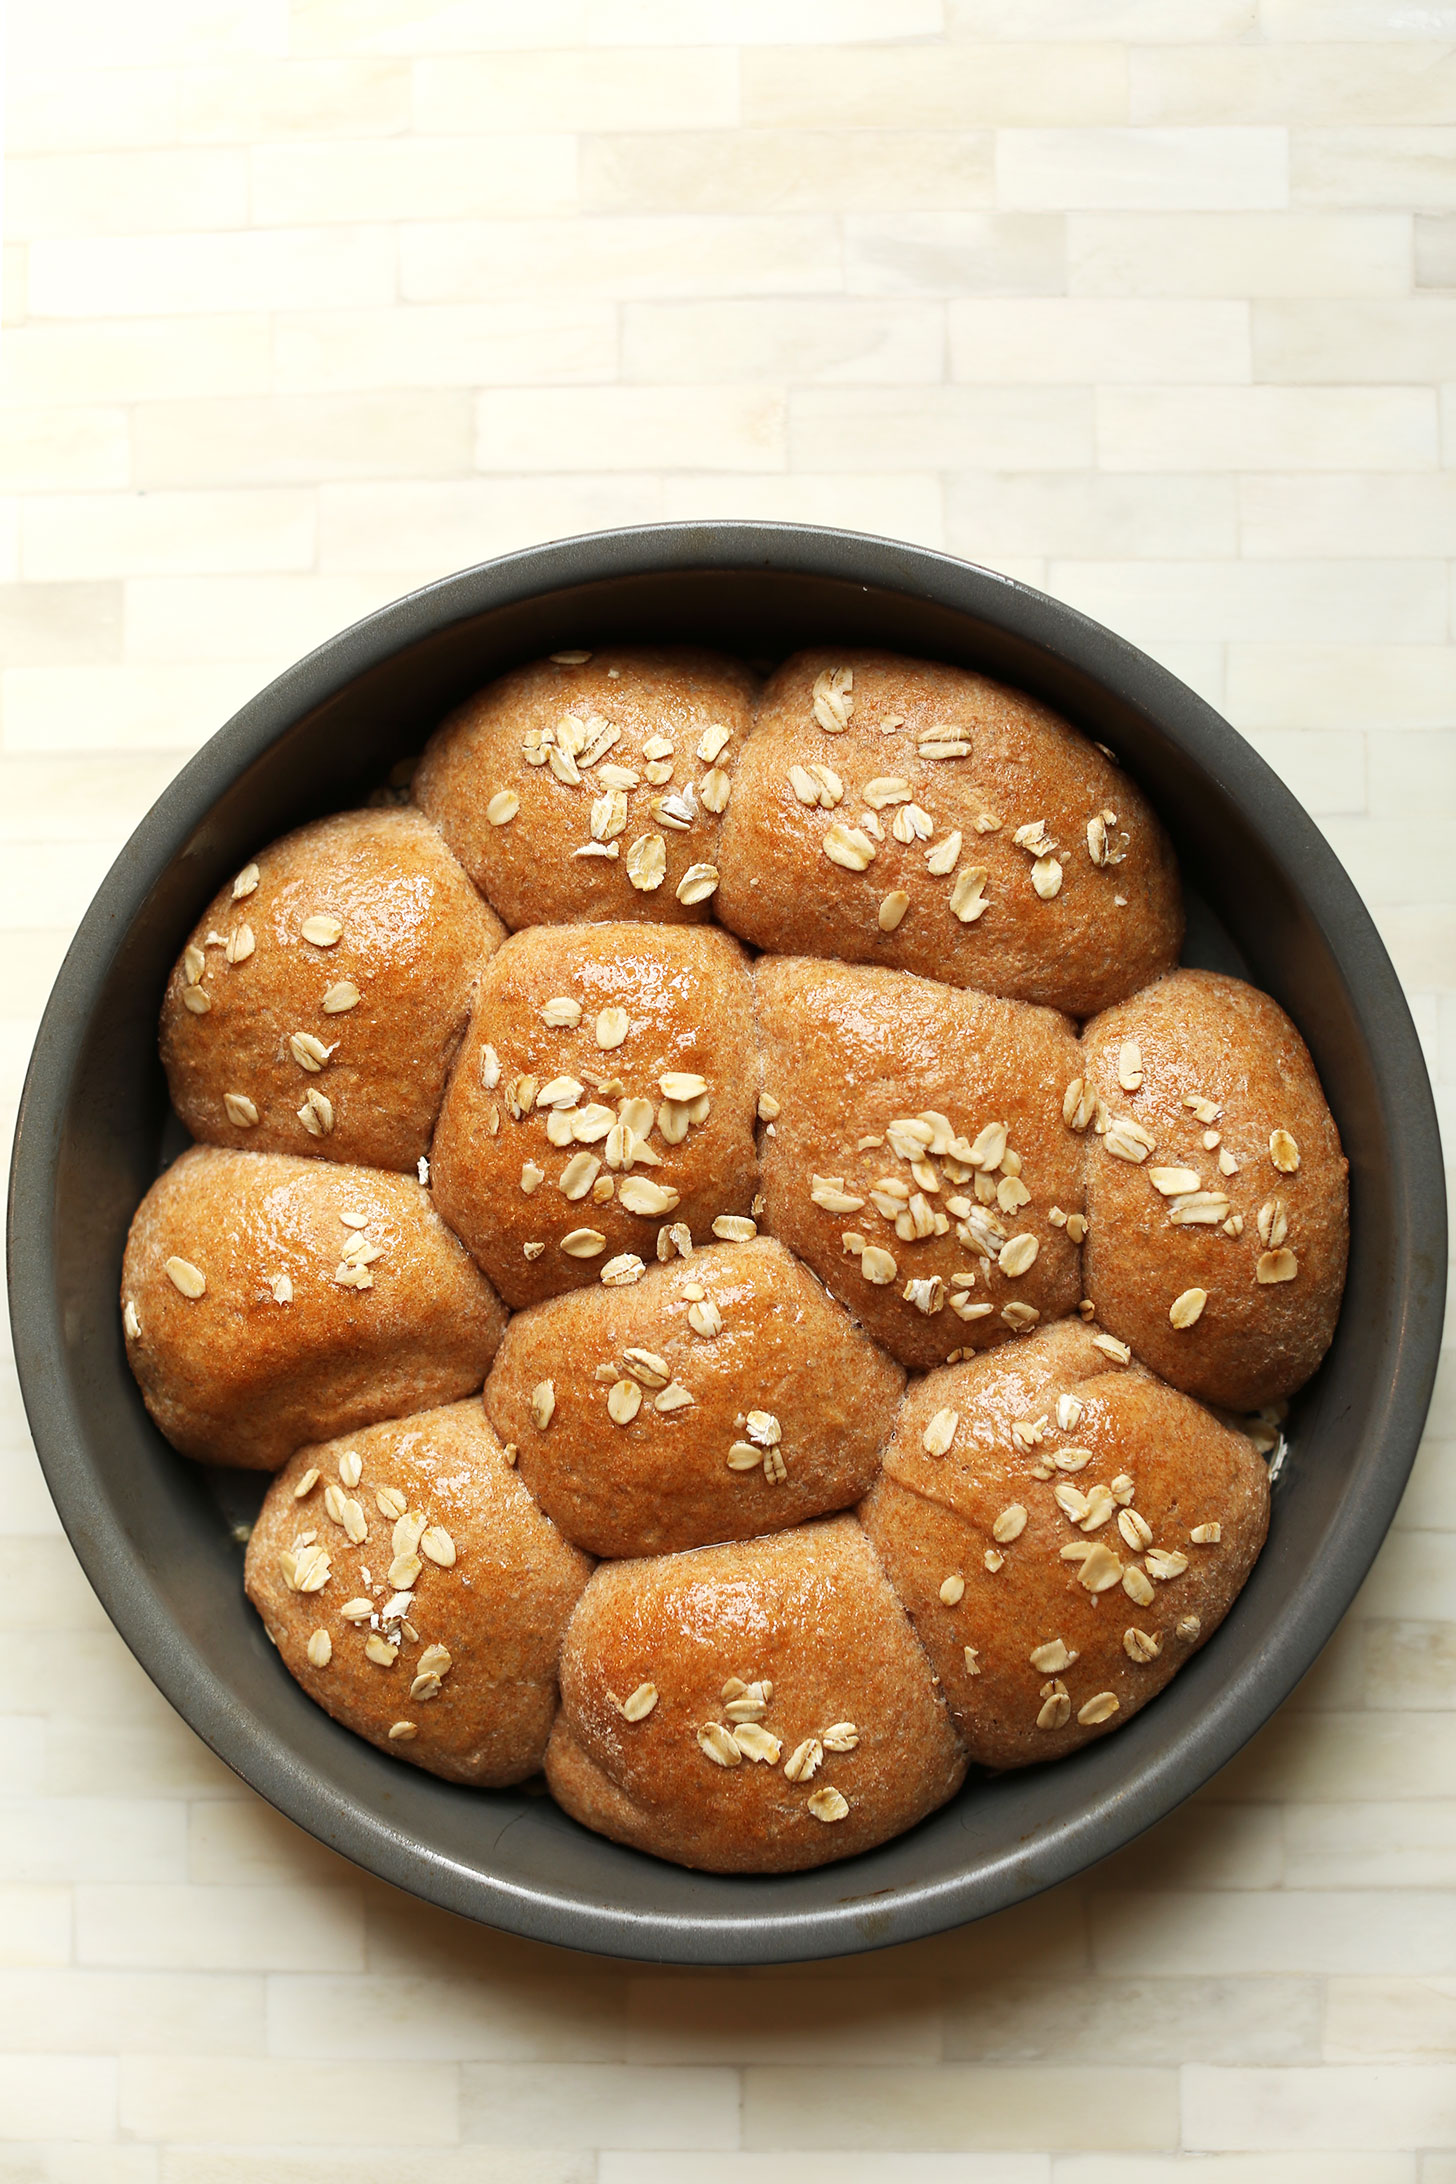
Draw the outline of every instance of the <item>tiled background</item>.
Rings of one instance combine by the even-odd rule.
[[[947,546],[1070,598],[1148,647],[1227,711],[1312,808],[1372,905],[1410,992],[1449,1116],[1456,1073],[1456,679],[1446,563],[1455,532],[1456,213],[1456,4],[1451,0],[293,0],[15,0],[11,26],[0,428],[0,1097],[12,1108],[34,1024],[71,927],[132,823],[235,704],[314,641],[420,581],[514,545],[612,522],[732,513],[822,519]],[[1411,1492],[1356,1609],[1296,1700],[1211,1788],[1130,1853],[1024,1909],[938,1941],[824,1969],[690,1977],[561,1956],[457,1924],[358,1876],[247,1795],[172,1716],[109,1631],[56,1528],[5,1365],[0,1460],[0,2184],[678,2184],[1456,2184],[1456,1424],[1450,1375]]]

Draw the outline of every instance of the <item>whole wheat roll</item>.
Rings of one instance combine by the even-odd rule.
[[[1250,1441],[1139,1366],[1094,1326],[1064,1320],[1018,1345],[927,1375],[907,1395],[881,1475],[861,1509],[862,1521],[937,1671],[972,1760],[1000,1769],[1056,1758],[1117,1729],[1159,1692],[1218,1626],[1240,1591],[1265,1540],[1269,1503],[1267,1469]]]
[[[715,1245],[651,1270],[635,1286],[582,1288],[514,1316],[485,1388],[486,1409],[501,1439],[518,1446],[521,1476],[565,1536],[598,1556],[647,1556],[784,1529],[860,1499],[874,1477],[904,1387],[904,1375],[781,1244],[764,1239]]]
[[[957,666],[850,647],[799,652],[781,666],[763,691],[721,832],[717,913],[723,923],[760,949],[797,957],[814,955],[896,968],[1085,1016],[1109,1005],[1175,965],[1184,928],[1181,890],[1171,846],[1147,799],[1111,756],[1031,695]]]
[[[501,1302],[414,1177],[355,1166],[194,1146],[158,1178],[133,1217],[124,1258],[121,1295],[127,1357],[153,1419],[175,1448],[202,1461],[275,1471],[300,1445],[464,1396],[481,1385],[506,1323]]]
[[[1103,1107],[1086,1129],[1088,1234],[1084,1278],[1100,1318],[1169,1383],[1214,1404],[1245,1412],[1291,1395],[1316,1369],[1332,1340],[1343,1294],[1348,1248],[1348,1163],[1310,1056],[1296,1028],[1271,997],[1237,978],[1187,969],[1155,984],[1087,1025],[1082,1052],[1087,1085]]]
[[[860,1526],[841,1516],[748,1543],[709,1547],[674,1556],[599,1564],[568,1626],[561,1662],[562,1704],[545,1757],[548,1783],[567,1813],[599,1833],[689,1867],[716,1872],[790,1872],[832,1862],[884,1842],[945,1802],[961,1784],[966,1763],[949,1713],[937,1691],[928,1661]]]
[[[1078,1066],[1079,1048],[1067,1020],[1049,1011],[933,983],[907,973],[767,956],[754,967],[767,1114],[760,1155],[767,1224],[902,1364],[924,1370],[963,1350],[987,1347],[1075,1309],[1080,1299],[1081,1144],[1062,1122],[1063,1087]]]
[[[368,808],[317,821],[271,844],[220,890],[195,927],[168,981],[161,1014],[161,1050],[173,1106],[196,1140],[254,1152],[276,1152],[411,1171],[427,1150],[453,1055],[465,1028],[482,964],[505,934],[429,821],[417,811]]]
[[[591,1561],[564,1541],[513,1472],[477,1400],[420,1412],[297,1452],[269,1489],[248,1544],[245,1587],[289,1673],[326,1713],[380,1749],[445,1779],[484,1788],[514,1784],[539,1770],[557,1705],[556,1667],[565,1626],[589,1576]]]
[[[706,923],[717,883],[718,832],[748,731],[757,679],[741,661],[692,647],[616,646],[592,652],[566,651],[512,670],[466,701],[436,730],[414,777],[413,794],[510,929],[572,920]]]
[[[440,1209],[513,1309],[654,1262],[669,1229],[706,1243],[723,1217],[749,1220],[757,1183],[755,1125],[759,1072],[748,965],[739,943],[720,931],[616,924],[535,928],[512,936],[484,968],[477,1004],[448,1089],[431,1151],[433,1184]]]

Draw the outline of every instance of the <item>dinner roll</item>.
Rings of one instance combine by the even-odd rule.
[[[296,1453],[269,1489],[247,1548],[246,1589],[291,1676],[337,1721],[385,1751],[450,1780],[488,1788],[517,1782],[539,1770],[557,1705],[556,1667],[564,1628],[588,1578],[591,1562],[564,1541],[512,1471],[476,1400],[395,1419]]]
[[[1144,796],[1108,755],[1035,698],[965,669],[873,651],[839,648],[798,653],[779,669],[761,696],[754,733],[743,752],[719,848],[721,922],[761,949],[793,956],[817,955],[902,969],[1085,1016],[1123,997],[1176,963],[1184,924],[1179,882],[1170,844]]]
[[[748,1543],[713,1546],[676,1556],[599,1565],[569,1623],[561,1660],[562,1704],[546,1754],[551,1791],[571,1815],[598,1833],[689,1867],[720,1872],[788,1872],[828,1863],[884,1842],[944,1803],[960,1784],[966,1764],[949,1713],[936,1691],[929,1664],[860,1526],[845,1516]]]
[[[433,827],[418,811],[369,809],[317,821],[273,843],[221,890],[195,927],[165,989],[160,1045],[173,1105],[192,1135],[203,1142],[412,1171],[427,1149],[451,1060],[464,1030],[481,965],[505,934]]]
[[[497,1296],[415,1179],[379,1170],[270,1155],[193,1147],[157,1179],[133,1218],[123,1265],[122,1308],[128,1358],[152,1417],[168,1440],[183,1453],[208,1462],[275,1471],[300,1445],[460,1397],[481,1385],[507,1317]]]
[[[749,726],[756,679],[742,663],[707,651],[676,647],[617,647],[595,652],[565,651],[511,671],[456,709],[432,738],[413,781],[414,795],[510,928],[575,920],[702,923],[711,916],[720,823]]]
[[[879,1479],[860,1511],[865,1527],[943,1683],[971,1759],[1000,1769],[1058,1757],[1119,1726],[1160,1690],[1225,1617],[1257,1558],[1268,1525],[1268,1473],[1250,1441],[1140,1368],[1094,1327],[1066,1320],[1015,1346],[930,1374],[908,1394]]]
[[[1348,1243],[1347,1160],[1307,1049],[1291,1021],[1269,996],[1236,979],[1207,971],[1179,971],[1088,1025],[1081,1068],[1087,1088],[1071,1117],[1085,1124],[1093,1096],[1104,1104],[1086,1132],[1088,1236],[1083,1280],[1102,1320],[1166,1380],[1206,1401],[1242,1412],[1287,1396],[1312,1375],[1332,1340],[1343,1291]]]
[[[701,1243],[712,1239],[715,1221],[749,1218],[758,1176],[754,1138],[758,1077],[749,971],[739,943],[719,932],[622,924],[534,929],[512,937],[484,968],[479,999],[444,1102],[431,1156],[437,1204],[514,1309],[577,1286],[628,1279],[673,1248],[668,1231]]]
[[[764,1062],[762,1181],[768,1227],[806,1262],[876,1338],[909,1367],[929,1368],[965,1348],[982,1348],[1075,1309],[1080,1298],[1081,1147],[1060,1119],[1064,1087],[1078,1065],[1079,1048],[1065,1020],[1049,1011],[947,987],[901,972],[795,959],[762,958],[754,973]]]
[[[858,1500],[873,1480],[905,1378],[780,1243],[761,1240],[712,1246],[652,1270],[635,1286],[585,1289],[547,1301],[513,1318],[487,1384],[485,1406],[500,1438],[519,1447],[521,1476],[567,1537],[598,1556],[642,1556],[768,1533]]]

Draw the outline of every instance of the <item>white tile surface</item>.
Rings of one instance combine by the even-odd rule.
[[[32,1031],[71,929],[108,858],[188,753],[305,646],[409,585],[533,540],[614,523],[734,513],[857,526],[937,545],[1047,586],[1144,644],[1229,714],[1320,821],[1377,914],[1433,1060],[1443,1114],[1456,1115],[1456,644],[1448,567],[1456,538],[1456,8],[1450,0],[514,0],[55,0],[12,12],[0,386],[0,1112],[12,1113]],[[1400,1520],[1335,1645],[1287,1707],[1205,1793],[1094,1874],[964,1932],[831,1967],[695,1976],[575,1959],[463,1926],[363,1878],[243,1791],[141,1676],[81,1581],[37,1474],[7,1357],[0,1371],[0,1506],[12,1622],[0,1658],[0,2184],[605,2184],[1456,2184],[1456,1368],[1448,1372]]]

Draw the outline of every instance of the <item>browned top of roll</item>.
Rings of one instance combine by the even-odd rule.
[[[514,1308],[602,1278],[618,1259],[648,1265],[659,1255],[659,1236],[675,1226],[704,1243],[720,1216],[748,1216],[758,1178],[754,1138],[758,1072],[749,972],[740,944],[721,932],[632,925],[534,929],[512,937],[484,969],[479,999],[448,1090],[432,1152],[433,1181],[440,1209]]]
[[[1264,1543],[1268,1512],[1267,1470],[1249,1441],[1133,1363],[1122,1366],[1096,1328],[1065,1320],[1016,1346],[931,1374],[911,1390],[862,1518],[940,1676],[973,1759],[998,1768],[1055,1758],[1117,1728],[1161,1689],[1226,1615]]]
[[[512,1471],[476,1399],[389,1422],[298,1452],[269,1489],[247,1548],[246,1586],[290,1674],[337,1721],[390,1753],[450,1780],[491,1787],[519,1781],[539,1769],[557,1703],[556,1666],[564,1627],[589,1575],[591,1563],[563,1540]]]
[[[535,1307],[513,1318],[486,1388],[486,1407],[500,1437],[519,1446],[521,1476],[567,1537],[596,1554],[619,1557],[660,1553],[779,1530],[860,1499],[875,1474],[905,1377],[780,1243],[762,1240],[716,1245],[650,1271],[640,1283],[619,1289],[594,1285]]]
[[[507,1318],[494,1291],[413,1178],[370,1168],[193,1147],[157,1180],[133,1218],[123,1266],[122,1305],[129,1361],[159,1430],[183,1453],[211,1462],[275,1470],[302,1444],[465,1395],[481,1385]]]
[[[571,652],[515,669],[464,703],[432,738],[414,780],[414,795],[510,928],[582,919],[703,923],[717,882],[717,839],[751,716],[756,678],[742,663],[711,652],[678,647],[616,647],[587,654]]]
[[[1084,1277],[1101,1319],[1168,1381],[1206,1400],[1244,1411],[1290,1394],[1312,1374],[1332,1340],[1343,1290],[1348,1244],[1347,1161],[1309,1054],[1292,1022],[1268,995],[1236,979],[1204,971],[1180,971],[1089,1024],[1083,1050],[1087,1079],[1105,1104],[1110,1129],[1086,1131],[1089,1230]]]
[[[775,953],[876,963],[1086,1016],[1121,998],[1176,963],[1183,927],[1181,892],[1170,844],[1144,795],[1103,751],[1035,698],[968,670],[877,651],[842,648],[800,652],[781,666],[763,692],[720,838],[718,917],[746,940]]]
[[[569,1813],[609,1836],[685,1865],[713,1871],[795,1871],[843,1858],[896,1834],[944,1802],[959,1785],[965,1765],[948,1711],[935,1694],[930,1666],[858,1524],[841,1517],[761,1540],[656,1559],[600,1565],[571,1620],[562,1654],[562,1708],[547,1751],[547,1781]]]
[[[345,813],[305,827],[273,843],[220,891],[197,924],[168,982],[161,1015],[161,1051],[174,1107],[193,1135],[204,1142],[410,1171],[427,1150],[453,1052],[463,1032],[481,964],[505,934],[433,827],[419,812],[371,809]]]
[[[805,1260],[876,1338],[907,1366],[928,1368],[964,1348],[981,1348],[1076,1308],[1081,1294],[1076,1216],[1081,1208],[1081,1146],[1061,1119],[1064,1086],[1077,1069],[1078,1047],[1066,1020],[1048,1011],[943,986],[904,973],[810,961],[764,958],[754,971],[770,1124],[760,1147],[767,1225]]]

